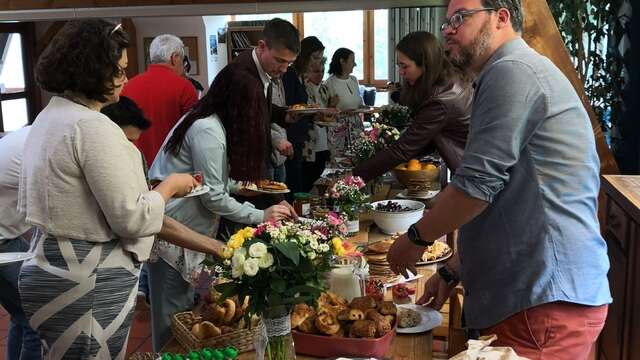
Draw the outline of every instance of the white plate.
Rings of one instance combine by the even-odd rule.
[[[453,251],[450,250],[445,256],[433,260],[425,261],[421,261],[416,263],[416,265],[426,265],[433,264],[444,261],[448,259],[453,255]]]
[[[442,315],[437,311],[431,308],[419,305],[413,304],[401,304],[396,306],[399,308],[405,308],[410,309],[416,311],[421,314],[421,322],[417,326],[408,328],[403,328],[397,327],[396,329],[397,333],[404,333],[409,334],[425,332],[430,330],[438,326],[442,323],[443,319]]]
[[[19,262],[33,258],[35,254],[27,252],[7,252],[5,253],[0,253],[0,264],[8,264],[12,263]]]
[[[304,114],[310,114],[322,112],[324,113],[328,113],[335,112],[335,110],[334,109],[326,108],[307,108],[305,109],[301,109],[297,110],[293,109],[289,109],[285,110],[289,113]]]
[[[201,195],[207,193],[210,189],[207,185],[203,185],[195,189],[183,197],[192,197]]]
[[[426,195],[424,196],[409,196],[408,194],[408,190],[406,189],[396,195],[398,198],[413,199],[430,199],[436,196],[441,191],[437,190],[428,191]]]

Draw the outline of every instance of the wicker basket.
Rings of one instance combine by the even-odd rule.
[[[245,352],[254,350],[254,339],[258,334],[260,328],[257,324],[250,329],[241,329],[217,336],[201,340],[191,333],[191,329],[196,319],[191,311],[187,311],[172,315],[172,332],[178,342],[188,351],[199,350],[205,347],[216,348],[220,348],[232,345],[237,348],[239,352]]]
[[[130,360],[154,360],[158,359],[161,355],[160,353],[145,352],[145,353],[138,352],[130,355],[127,359]]]

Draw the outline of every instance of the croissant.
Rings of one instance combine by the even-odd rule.
[[[323,312],[318,314],[314,321],[314,324],[319,331],[324,334],[328,335],[332,335],[338,332],[340,328],[340,325],[334,313],[328,312]]]
[[[373,321],[369,320],[358,320],[353,323],[350,329],[349,333],[350,337],[370,338],[374,338],[376,334],[376,325]]]

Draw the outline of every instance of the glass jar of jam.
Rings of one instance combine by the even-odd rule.
[[[293,205],[296,212],[299,216],[308,217],[311,213],[311,201],[310,203],[311,195],[308,193],[294,193],[294,201]]]

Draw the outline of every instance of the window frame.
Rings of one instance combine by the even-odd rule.
[[[39,103],[40,95],[36,88],[34,75],[35,51],[35,31],[33,22],[27,22],[23,23],[0,23],[0,33],[17,33],[21,35],[21,40],[22,56],[25,86],[24,91],[12,93],[0,94],[0,132],[5,132],[2,114],[2,102],[10,100],[25,99],[27,106],[27,123],[30,124],[34,121],[37,111],[37,107]]]
[[[386,88],[389,79],[375,79],[375,30],[374,10],[363,10],[363,78],[358,80],[361,85],[369,86],[373,86],[379,89]],[[293,23],[299,31],[301,38],[305,38],[304,31],[304,13],[294,13],[293,17],[294,21]]]

